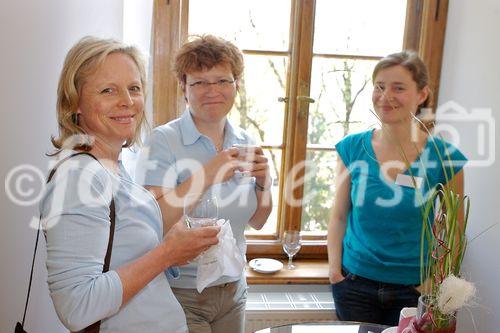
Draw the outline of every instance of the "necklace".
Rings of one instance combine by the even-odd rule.
[[[220,139],[216,141],[214,139],[213,143],[215,147],[216,152],[219,153],[223,150],[224,136],[224,134]]]
[[[223,149],[223,142],[219,143],[221,144],[215,144],[215,148],[217,153],[220,153]]]
[[[218,133],[214,135],[204,134],[212,143],[217,153],[220,153],[223,149],[224,140],[225,136],[225,129],[222,133],[222,135],[218,134]]]

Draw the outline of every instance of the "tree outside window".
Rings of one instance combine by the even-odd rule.
[[[245,72],[234,108],[230,114],[231,121],[246,130],[263,146],[270,161],[271,171],[274,180],[272,188],[275,206],[266,226],[259,232],[248,230],[249,253],[280,253],[279,238],[285,229],[302,229],[309,243],[311,250],[306,246],[301,254],[325,255],[324,245],[330,210],[335,193],[335,180],[334,173],[336,161],[335,143],[348,134],[366,130],[376,125],[376,119],[371,113],[371,73],[377,61],[385,55],[410,47],[414,49],[436,43],[417,37],[431,29],[444,28],[442,22],[428,24],[433,10],[446,13],[447,6],[433,8],[427,0],[272,0],[235,1],[231,0],[176,0],[167,5],[159,1],[155,2],[156,22],[167,15],[173,27],[180,27],[177,44],[169,35],[170,55],[188,35],[210,33],[234,42],[243,51],[245,58]],[[177,98],[177,115],[183,110],[183,98]],[[155,31],[162,31],[155,23]]]

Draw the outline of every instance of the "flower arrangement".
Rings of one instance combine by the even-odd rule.
[[[438,144],[428,128],[428,124],[424,124],[417,116],[411,115],[415,121],[417,126],[414,130],[422,130],[426,132],[428,137],[439,158],[439,165],[445,176],[445,184],[438,184],[436,188],[429,196],[425,197],[423,193],[417,191],[416,194],[421,203],[422,224],[420,258],[420,280],[422,289],[415,320],[411,321],[409,326],[401,331],[405,333],[454,333],[456,329],[456,313],[461,308],[475,295],[475,286],[471,283],[460,277],[460,270],[467,246],[467,239],[465,234],[470,208],[470,198],[456,191],[451,181],[454,177],[453,164],[450,152],[445,149],[445,156],[441,155]],[[401,145],[395,140],[415,188],[418,188],[416,176],[412,174],[410,163]],[[385,127],[381,121],[383,131]],[[424,181],[428,182],[425,176]]]
[[[417,311],[417,316],[403,332],[407,333],[453,333],[456,329],[456,312],[468,302],[475,293],[474,285],[460,277],[460,270],[467,246],[465,231],[467,225],[470,207],[470,198],[458,193],[451,182],[455,175],[453,169],[453,163],[450,152],[445,148],[445,157],[441,154],[438,144],[428,128],[429,124],[425,124],[414,115],[410,115],[415,121],[413,130],[424,130],[439,158],[439,166],[443,171],[445,178],[445,184],[438,184],[436,189],[427,198],[419,191],[415,192],[421,203],[422,224],[420,258],[420,279],[422,290]],[[402,157],[412,180],[414,188],[418,188],[416,177],[412,173],[410,163],[401,145],[396,142]],[[383,131],[385,127],[381,121]],[[421,165],[424,169],[426,165]]]
[[[473,284],[460,277],[460,270],[467,246],[465,231],[467,225],[470,207],[470,197],[457,193],[450,182],[454,175],[453,168],[445,168],[453,163],[447,151],[444,159],[440,154],[433,137],[428,133],[437,152],[440,160],[440,165],[444,172],[446,180],[446,185],[440,184],[423,206],[422,211],[421,254],[421,282],[424,287],[419,302],[419,307],[416,319],[413,323],[413,332],[437,332],[442,333],[455,332],[456,326],[456,312],[467,303],[470,298],[475,294],[475,288]]]

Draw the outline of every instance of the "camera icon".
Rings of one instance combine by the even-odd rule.
[[[436,111],[436,125],[434,129],[434,135],[438,136],[442,136],[449,142],[456,146],[461,148],[468,159],[467,165],[471,167],[484,167],[491,166],[495,160],[495,120],[492,115],[492,110],[489,108],[472,108],[469,112],[466,108],[454,101],[449,101],[439,106]]]

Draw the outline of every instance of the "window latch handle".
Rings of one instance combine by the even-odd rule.
[[[297,100],[299,101],[303,101],[311,104],[316,102],[315,101],[313,98],[312,98],[308,96],[297,96]]]

